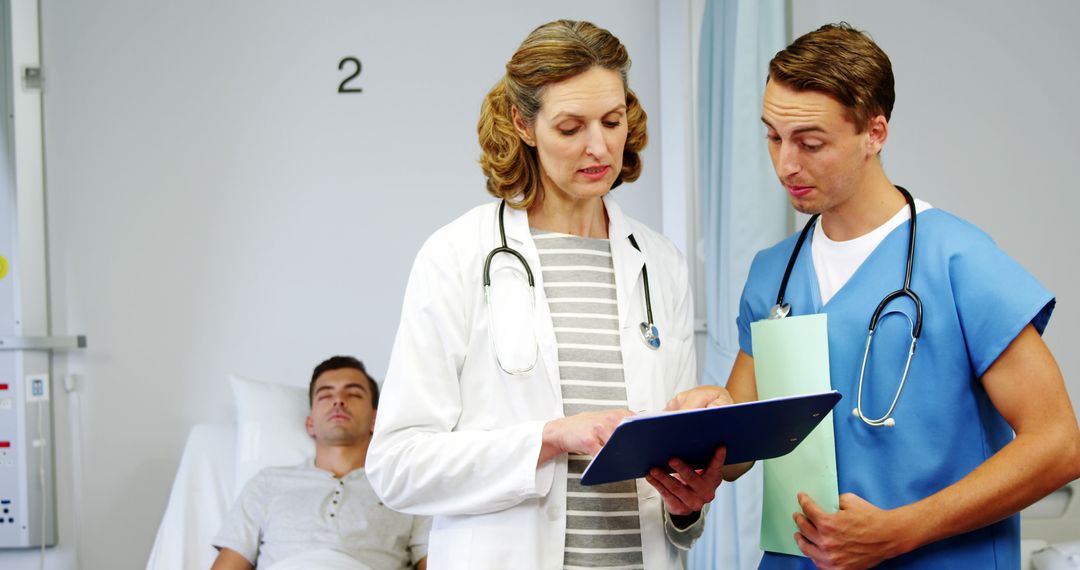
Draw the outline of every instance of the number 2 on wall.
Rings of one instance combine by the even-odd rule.
[[[362,87],[348,87],[349,82],[358,77],[361,72],[362,66],[361,62],[355,57],[349,56],[344,58],[339,62],[338,69],[343,70],[346,66],[346,64],[351,62],[355,67],[355,71],[350,75],[341,81],[338,88],[338,93],[362,93]]]

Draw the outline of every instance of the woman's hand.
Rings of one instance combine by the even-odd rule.
[[[628,409],[611,409],[582,413],[549,421],[544,426],[542,439],[543,443],[536,465],[540,465],[564,453],[588,455],[595,455],[607,441],[614,430],[623,418],[634,415]]]

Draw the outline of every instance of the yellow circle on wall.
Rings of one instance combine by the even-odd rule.
[[[2,280],[6,275],[8,271],[8,264],[6,258],[0,255],[0,280]]]

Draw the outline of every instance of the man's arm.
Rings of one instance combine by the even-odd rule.
[[[733,403],[739,403],[756,401],[758,397],[753,358],[745,352],[740,350],[732,367],[726,387]],[[736,464],[726,465],[723,474],[725,481],[734,481],[743,475],[753,467],[754,461]]]
[[[432,517],[420,516],[412,516],[411,531],[408,544],[410,560],[414,561],[414,567],[418,570],[426,570],[427,551],[432,522]]]
[[[734,403],[752,402],[758,399],[753,357],[745,352],[740,350],[733,365],[726,387]]]
[[[266,471],[262,471],[248,482],[232,507],[223,519],[221,528],[210,544],[219,550],[219,554],[211,569],[252,569],[258,556],[262,524],[266,502]]]
[[[210,570],[253,570],[254,566],[245,558],[235,551],[228,548],[220,548],[219,554]],[[424,570],[422,567],[420,570]]]
[[[1011,515],[1072,480],[1080,476],[1080,431],[1058,365],[1038,333],[1029,324],[1012,342],[982,377],[981,381],[995,407],[1016,433],[1015,439],[962,479],[934,494],[914,503],[891,510],[879,509],[853,494],[846,493],[840,497],[840,512],[826,514],[807,496],[799,495],[803,513],[794,514],[800,532],[796,537],[802,551],[822,568],[864,568],[930,543],[986,526]]]

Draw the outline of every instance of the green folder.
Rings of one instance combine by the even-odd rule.
[[[802,511],[797,500],[797,492],[805,492],[827,512],[836,512],[839,508],[838,487],[833,419],[830,413],[796,449],[787,455],[763,462],[763,502],[761,536],[762,550],[802,556],[794,539],[797,529],[791,514]],[[751,323],[753,352],[758,398],[765,399],[831,390],[828,348],[827,319],[825,313],[762,321]]]

